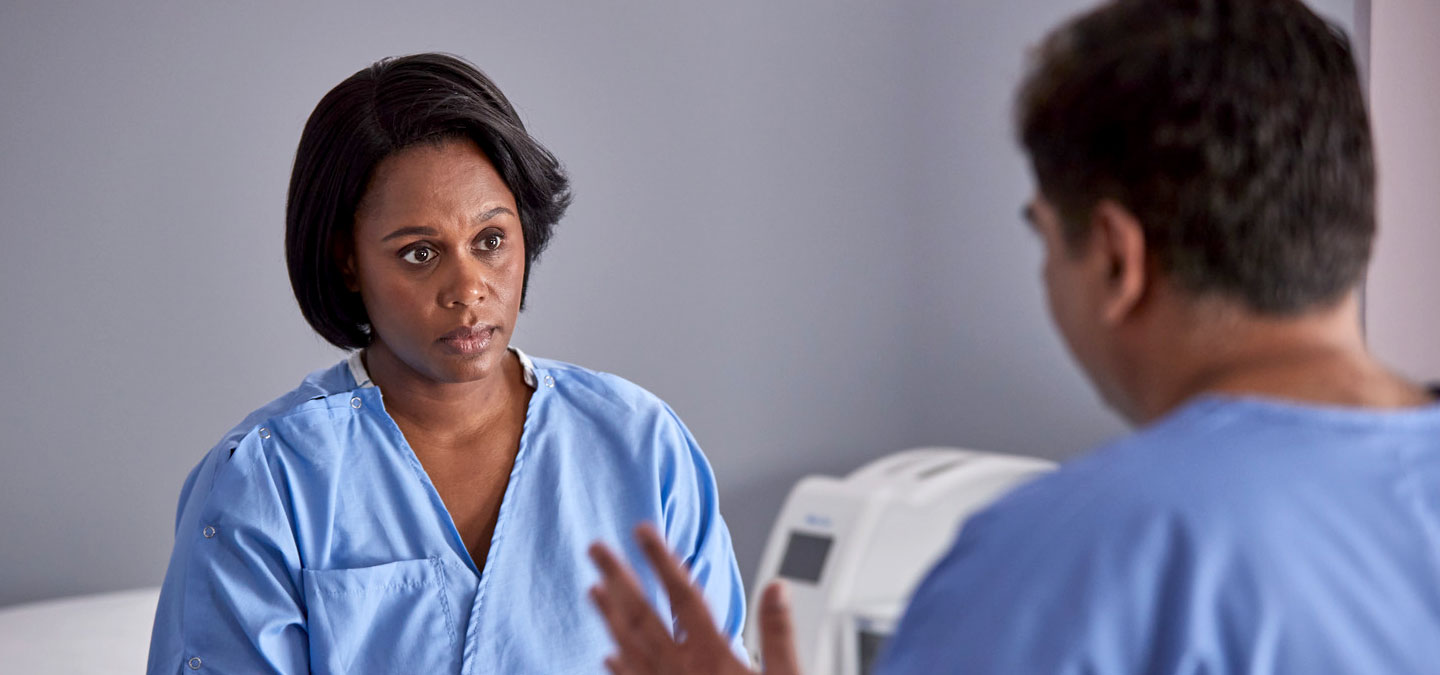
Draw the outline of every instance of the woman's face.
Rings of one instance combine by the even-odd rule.
[[[426,143],[400,151],[379,163],[355,216],[353,251],[346,267],[351,289],[359,292],[371,321],[370,359],[392,359],[410,373],[437,383],[470,382],[500,370],[519,310],[525,265],[523,234],[513,194],[478,146],[466,138],[435,144]]]

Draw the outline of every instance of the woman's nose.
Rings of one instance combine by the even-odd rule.
[[[482,265],[475,261],[461,260],[452,264],[441,292],[440,305],[448,307],[466,307],[478,305],[485,299],[487,286],[485,272]]]

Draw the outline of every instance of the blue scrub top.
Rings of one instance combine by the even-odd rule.
[[[1394,412],[1310,406],[1260,399],[1205,396],[1138,433],[1026,485],[967,522],[954,545],[922,583],[876,670],[886,674],[1440,673],[1440,405]]]
[[[599,673],[614,645],[586,592],[599,579],[585,552],[592,541],[601,539],[636,563],[644,560],[630,533],[642,520],[658,523],[673,551],[686,560],[737,654],[743,654],[744,594],[710,468],[692,436],[666,403],[622,378],[555,361],[527,358],[517,350],[534,391],[483,571],[476,568],[441,500],[356,358],[310,375],[298,388],[252,414],[224,438],[191,473],[181,492],[174,548],[156,612],[148,673]],[[639,564],[641,581],[662,616],[670,611],[664,588]]]

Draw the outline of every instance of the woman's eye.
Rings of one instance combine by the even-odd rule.
[[[491,234],[480,239],[479,244],[480,250],[491,251],[497,249],[501,244],[503,240],[502,236],[498,234]]]
[[[401,256],[402,259],[413,264],[422,264],[430,261],[435,255],[435,251],[427,247],[416,247],[404,252]]]

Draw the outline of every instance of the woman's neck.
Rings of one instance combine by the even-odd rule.
[[[436,381],[406,364],[381,342],[365,349],[362,358],[371,380],[384,393],[386,410],[408,435],[417,432],[436,440],[463,439],[483,434],[497,424],[510,418],[514,405],[526,396],[523,367],[517,355],[507,349],[492,372],[477,380],[456,383]]]

